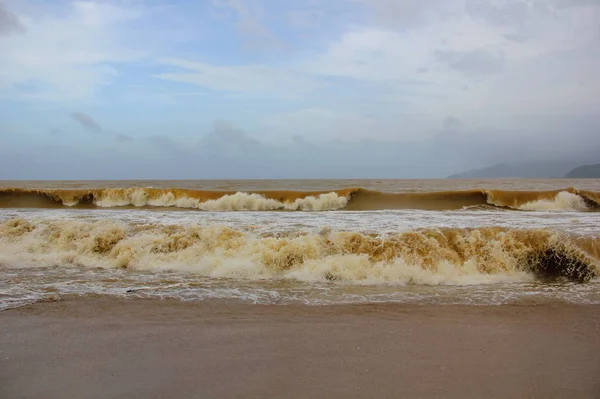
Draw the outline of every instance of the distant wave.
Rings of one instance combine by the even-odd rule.
[[[0,223],[0,266],[25,267],[62,267],[66,265],[155,271],[176,270],[212,277],[231,277],[255,280],[274,278],[284,278],[308,281],[343,281],[368,284],[457,285],[481,284],[506,281],[529,281],[535,278],[543,280],[561,278],[582,282],[598,277],[598,257],[600,253],[600,238],[571,236],[554,230],[542,229],[521,230],[492,227],[472,229],[421,229],[384,235],[366,234],[354,231],[333,231],[326,228],[319,232],[307,231],[288,233],[257,234],[220,225],[174,225],[125,223],[108,220],[92,221],[69,220],[60,218],[45,220],[14,218]]]
[[[513,210],[544,211],[595,211],[599,209],[600,193],[567,188],[562,190],[542,191],[523,191],[477,190],[410,193],[386,193],[358,188],[317,192],[291,191],[262,191],[244,192],[210,191],[187,189],[129,188],[108,188],[88,190],[36,189],[6,188],[0,190],[0,207],[37,207],[42,208],[66,206],[71,207],[167,207],[193,209],[208,211],[310,211],[410,209],[437,210],[455,210],[464,208],[479,209],[492,206],[500,209]]]

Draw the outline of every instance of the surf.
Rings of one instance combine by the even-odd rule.
[[[96,268],[140,270],[153,272],[176,271],[217,278],[234,278],[251,280],[286,279],[321,282],[386,285],[466,285],[539,280],[544,281],[562,279],[585,283],[598,276],[598,255],[600,251],[600,238],[574,236],[552,229],[511,229],[496,227],[464,228],[429,228],[382,234],[324,228],[318,231],[306,230],[263,234],[222,225],[137,223],[109,220],[85,221],[56,218],[44,220],[13,218],[0,223],[0,265],[4,267],[63,267],[68,265]]]

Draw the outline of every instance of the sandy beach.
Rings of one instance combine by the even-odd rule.
[[[5,398],[209,398],[239,397],[346,398],[396,397],[413,398],[599,398],[600,391],[600,306],[568,305],[557,303],[533,303],[499,306],[430,306],[420,305],[280,306],[246,305],[223,302],[188,303],[172,300],[125,300],[110,298],[92,298],[40,303],[0,313],[0,397]]]

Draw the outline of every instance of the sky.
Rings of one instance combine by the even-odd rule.
[[[493,164],[559,161],[600,162],[600,0],[108,0],[86,1],[50,0],[0,0],[0,179],[178,179],[233,178],[434,178]]]

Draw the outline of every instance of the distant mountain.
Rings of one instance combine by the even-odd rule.
[[[513,165],[507,164],[498,164],[485,168],[468,170],[462,173],[452,175],[447,178],[454,179],[479,179],[502,178],[559,178],[565,176],[566,173],[576,167],[578,163],[572,162],[536,162],[538,163],[517,164]]]
[[[586,165],[580,166],[572,170],[565,175],[565,178],[600,178],[600,164],[595,164],[591,165]]]

